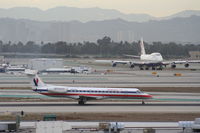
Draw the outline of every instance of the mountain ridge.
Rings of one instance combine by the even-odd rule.
[[[200,37],[199,39],[200,31],[200,25],[199,27],[200,20],[200,16],[193,16],[186,18],[175,18],[167,20],[153,20],[146,22],[141,23],[137,22],[132,22],[121,19],[117,19],[96,21],[83,22],[77,21],[62,22],[60,21],[39,21],[24,19],[0,18],[0,40],[5,41],[9,41],[16,42],[20,41],[25,42],[29,41],[42,42],[40,41],[49,42],[63,41],[70,42],[77,42],[90,41],[94,42],[98,39],[103,38],[101,37],[107,36],[111,37],[115,41],[130,41],[128,42],[136,41],[143,37],[145,41],[151,42],[154,41],[169,42],[173,41],[175,42],[179,42],[200,43]]]
[[[104,20],[120,18],[125,20],[128,21],[142,22],[146,22],[150,20],[156,20],[171,19],[177,17],[189,17],[193,15],[195,15],[200,16],[200,10],[187,10],[173,14],[169,16],[163,17],[156,17],[146,14],[135,14],[133,13],[129,14],[123,13],[117,10],[113,9],[104,9],[96,7],[90,8],[81,8],[73,7],[61,6],[63,7],[59,7],[51,8],[46,10],[42,10],[38,8],[34,7],[15,7],[7,9],[1,8],[0,9],[0,18],[6,17],[20,19],[27,19],[39,21],[73,21],[75,20],[83,22],[94,21]]]

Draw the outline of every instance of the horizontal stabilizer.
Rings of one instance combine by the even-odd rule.
[[[24,73],[29,76],[33,76],[37,74],[39,72],[36,70],[26,69]]]

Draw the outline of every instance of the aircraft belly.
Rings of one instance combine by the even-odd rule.
[[[109,99],[107,98],[116,99],[148,99],[148,97],[141,95],[137,95],[121,94],[104,94],[106,95],[102,94],[80,94],[82,95],[78,94],[74,94],[62,93],[41,93],[41,94],[53,97],[59,97],[66,98],[79,99],[80,97],[84,97],[90,99]]]

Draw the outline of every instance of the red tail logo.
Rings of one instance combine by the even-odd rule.
[[[38,82],[39,82],[38,78],[34,78],[33,81],[36,87],[37,85],[38,87]]]

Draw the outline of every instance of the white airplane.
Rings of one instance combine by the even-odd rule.
[[[37,74],[34,75],[32,72],[24,72],[30,77],[32,77],[32,87],[33,91],[37,92],[43,95],[54,97],[59,97],[70,98],[78,100],[78,104],[80,105],[84,105],[87,101],[91,100],[104,99],[140,99],[142,100],[142,104],[146,104],[144,102],[144,100],[148,99],[152,99],[152,96],[146,93],[140,91],[139,89],[135,88],[100,88],[76,87],[72,87],[58,86],[54,85],[46,84],[41,80]]]
[[[189,63],[200,63],[200,60],[189,60],[181,61],[183,60],[171,61],[164,61],[162,55],[160,53],[156,52],[150,54],[146,54],[144,45],[143,40],[144,39],[141,39],[140,44],[141,51],[141,55],[140,56],[130,55],[125,55],[127,56],[140,59],[138,60],[140,61],[133,60],[135,61],[119,61],[117,60],[111,61],[113,67],[117,66],[117,64],[130,64],[130,67],[133,68],[136,66],[139,66],[140,70],[146,69],[147,71],[150,67],[153,70],[157,69],[158,70],[162,70],[163,66],[171,65],[172,68],[176,68],[176,64],[184,64],[185,67],[189,67]],[[103,62],[103,60],[98,60],[95,62]]]

